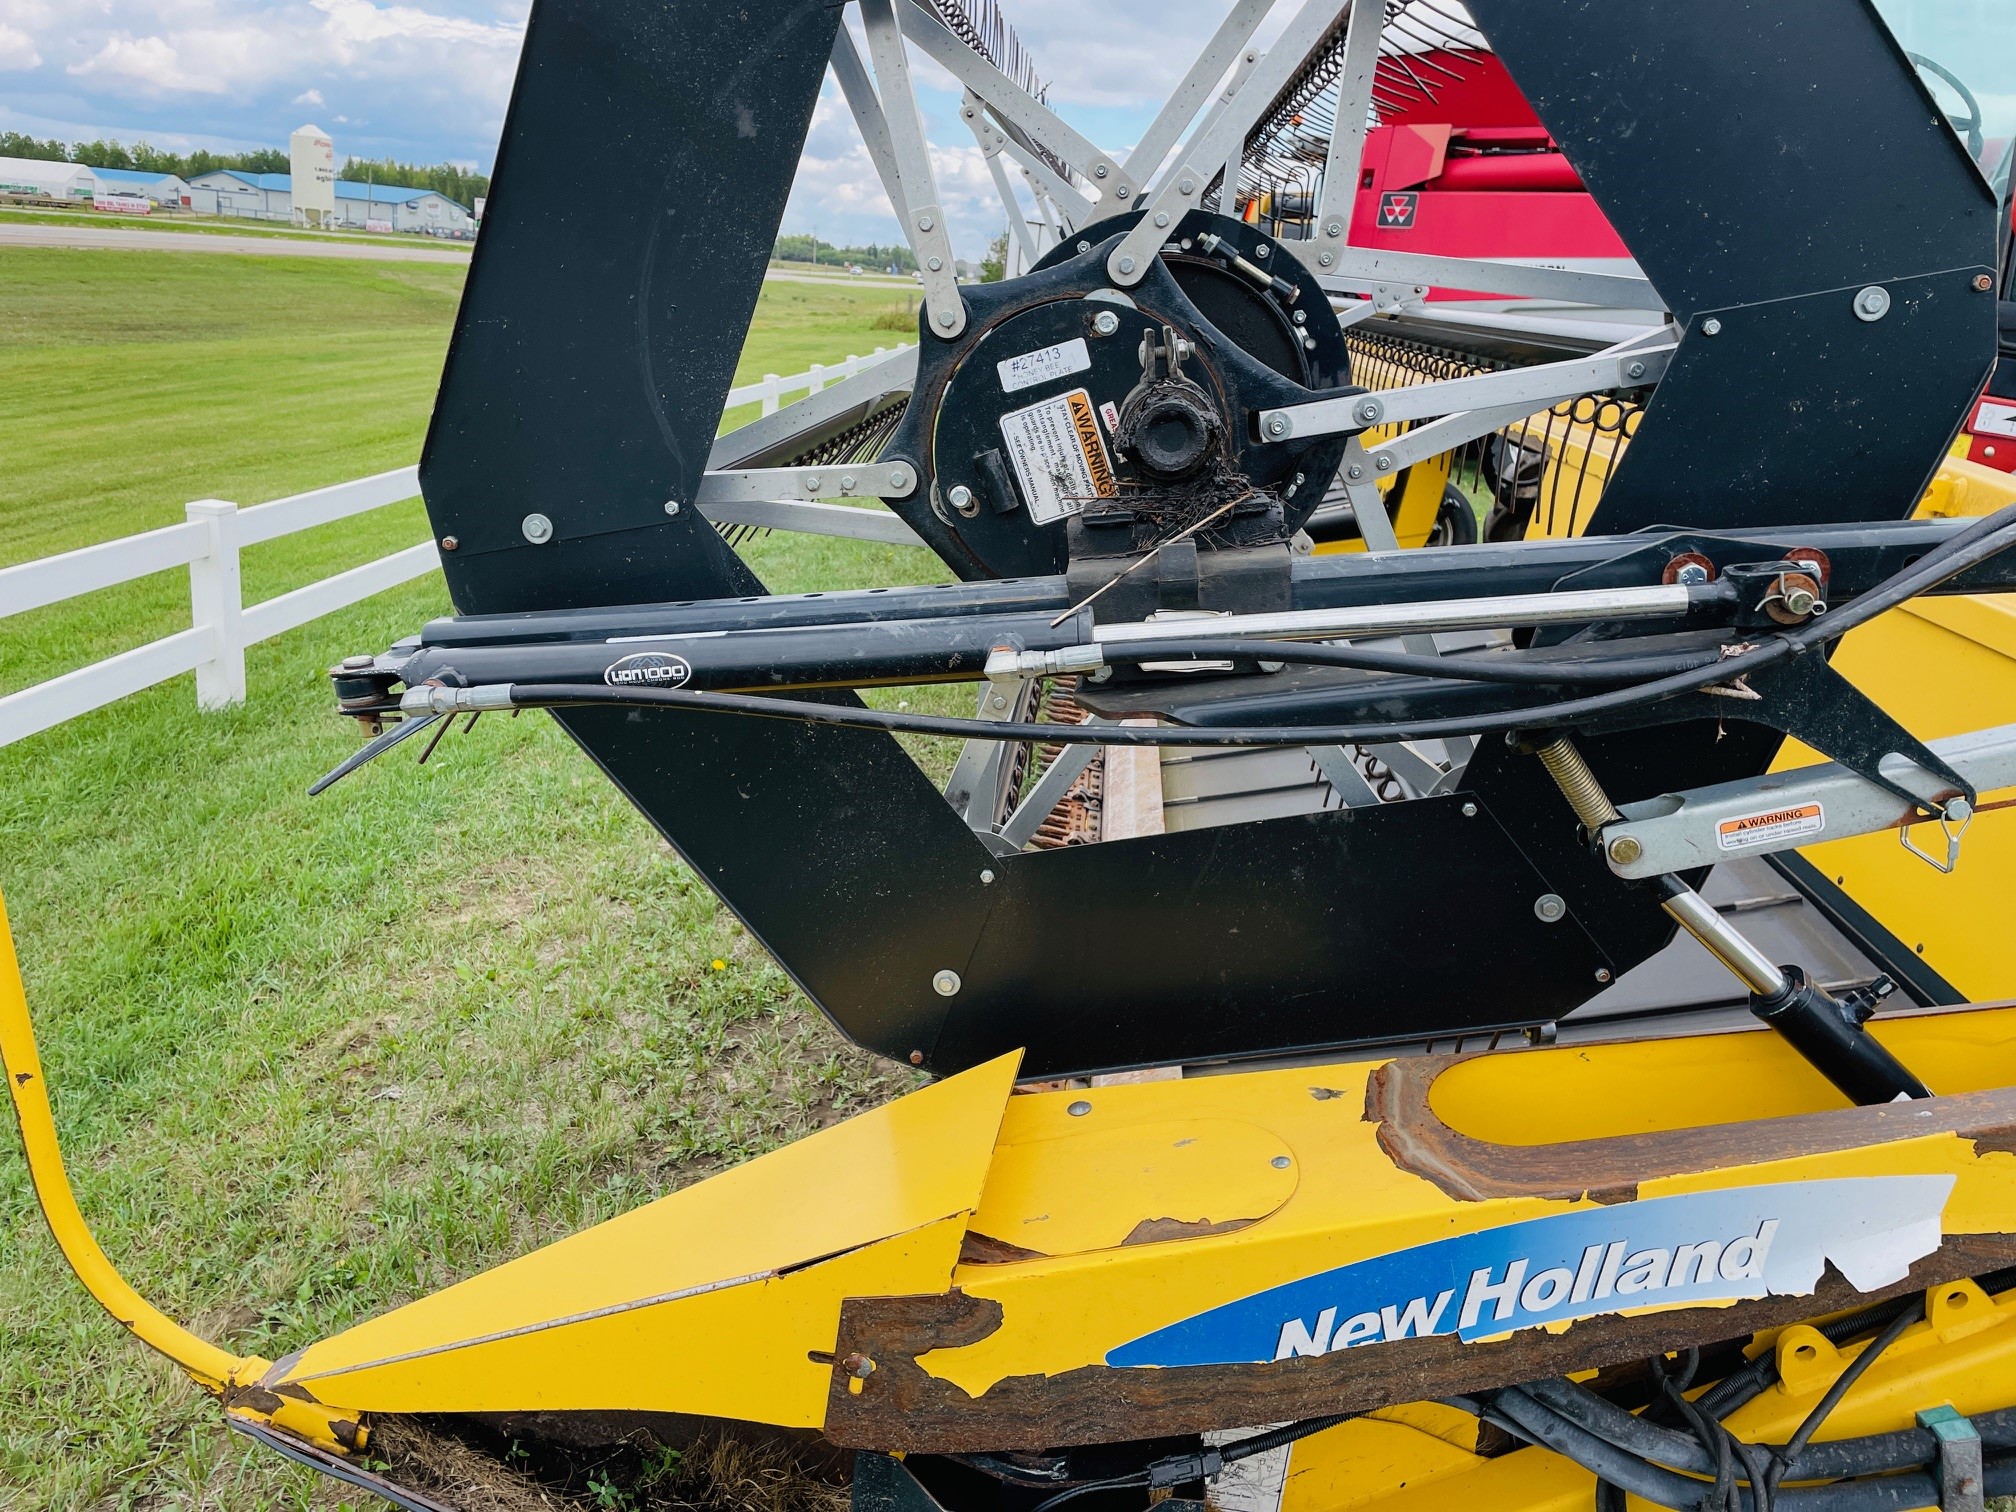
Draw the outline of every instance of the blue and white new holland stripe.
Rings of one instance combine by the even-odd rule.
[[[1653,1306],[1729,1302],[1773,1294],[1810,1295],[1830,1261],[1860,1291],[1892,1284],[1941,1243],[1941,1214],[1956,1178],[1947,1174],[1838,1179],[1732,1188],[1582,1209],[1466,1234],[1327,1270],[1215,1307],[1110,1350],[1105,1363],[1120,1367],[1249,1364],[1323,1353],[1402,1338],[1449,1334],[1471,1341],[1550,1323]]]

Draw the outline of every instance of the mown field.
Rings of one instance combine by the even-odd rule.
[[[245,708],[199,716],[187,677],[0,751],[0,870],[75,1184],[105,1246],[143,1293],[231,1349],[275,1355],[843,1116],[912,1080],[844,1043],[545,718],[487,719],[420,766],[396,757],[310,801],[305,786],[355,747],[355,730],[330,716],[324,668],[343,653],[376,649],[449,607],[439,583],[421,581],[253,650]],[[456,299],[461,270],[436,265],[8,249],[0,290],[0,566],[175,521],[190,498],[257,501],[407,463],[416,458]],[[9,1125],[0,1142],[0,1508],[327,1508],[374,1505],[223,1433],[213,1406],[105,1319],[63,1268],[34,1205]],[[186,578],[176,574],[0,622],[0,693],[187,625]],[[901,290],[770,283],[741,363],[743,380],[897,343]],[[246,562],[247,599],[263,598],[424,538],[416,502],[253,550]],[[935,581],[943,572],[923,551],[771,538],[747,552],[773,588]]]

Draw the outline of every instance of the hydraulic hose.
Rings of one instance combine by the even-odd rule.
[[[1490,713],[1346,725],[1226,727],[1077,726],[922,715],[762,696],[648,688],[613,688],[576,684],[509,684],[509,705],[516,707],[594,706],[683,708],[908,734],[1072,744],[1201,747],[1379,743],[1542,728],[1632,709],[1741,677],[1840,637],[1863,623],[2016,544],[2016,504],[1983,519],[1849,605],[1795,630],[1775,633],[1748,648],[1711,662],[1596,694]],[[1170,643],[1131,646],[1118,642],[1103,649],[1108,659],[1172,659]],[[1289,644],[1240,640],[1237,655],[1289,660]]]

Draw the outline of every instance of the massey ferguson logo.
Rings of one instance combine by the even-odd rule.
[[[635,687],[678,688],[684,686],[690,678],[692,671],[690,664],[678,656],[660,653],[642,653],[625,657],[608,667],[604,674],[604,682],[613,687]]]
[[[1381,194],[1377,225],[1383,229],[1410,229],[1414,226],[1418,207],[1418,193],[1411,191],[1397,191]]]

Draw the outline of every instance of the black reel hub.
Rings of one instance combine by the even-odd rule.
[[[1185,217],[1142,283],[1128,292],[1109,287],[1104,258],[1139,216],[1108,220],[1060,247],[1020,280],[965,288],[968,328],[951,341],[922,332],[915,400],[881,455],[915,461],[922,477],[915,495],[888,501],[966,578],[1017,577],[1063,571],[1074,524],[1117,513],[1184,527],[1252,492],[1279,503],[1272,532],[1284,540],[1313,513],[1341,459],[1343,440],[1322,437],[1301,445],[1259,445],[1250,416],[1260,409],[1347,384],[1350,367],[1342,330],[1315,279],[1255,228],[1200,210]]]

